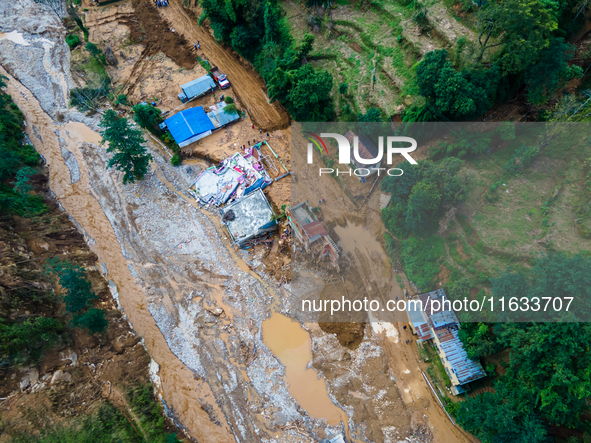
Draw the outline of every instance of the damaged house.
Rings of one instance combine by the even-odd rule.
[[[271,206],[261,188],[259,188],[236,202],[229,204],[219,211],[222,221],[234,243],[241,247],[245,246],[251,241],[278,229],[278,224]]]
[[[190,194],[194,196],[197,202],[202,205],[218,207],[232,201],[236,201],[257,189],[263,189],[274,182],[263,166],[260,143],[244,149],[243,153],[237,153],[225,159],[218,165],[201,172],[193,182],[189,190]]]
[[[287,210],[286,214],[291,225],[299,241],[303,243],[306,251],[318,251],[321,257],[328,256],[335,265],[339,257],[339,252],[338,248],[322,224],[317,218],[305,202]]]

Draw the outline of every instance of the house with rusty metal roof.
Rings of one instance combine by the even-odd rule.
[[[469,358],[459,338],[460,323],[451,305],[451,301],[447,298],[443,289],[419,295],[416,299],[407,301],[407,314],[411,331],[418,336],[417,342],[421,343],[430,341],[436,349],[439,356],[452,385],[451,390],[453,394],[457,395],[466,391],[468,383],[485,377],[486,373],[479,362],[474,361]]]
[[[328,256],[335,265],[339,257],[339,249],[321,222],[309,207],[305,201],[291,208],[287,208],[286,213],[288,219],[297,239],[303,244],[306,251],[317,253],[322,257]]]

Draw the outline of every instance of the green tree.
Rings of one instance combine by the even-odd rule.
[[[323,121],[331,121],[334,117],[334,108],[330,94],[332,89],[332,76],[326,71],[313,69],[312,65],[308,64],[295,70],[285,71],[278,69],[273,78],[269,83],[269,94],[272,99],[279,99],[285,106],[294,119],[302,122]]]
[[[386,228],[399,237],[406,237],[410,234],[415,234],[421,236],[430,235],[436,228],[446,206],[458,203],[464,199],[466,194],[466,183],[461,181],[458,176],[463,161],[456,158],[446,158],[438,163],[428,160],[419,161],[417,165],[412,165],[407,162],[400,163],[397,167],[403,170],[404,174],[398,177],[385,177],[381,184],[382,190],[391,194],[391,202],[389,206],[381,211]]]
[[[14,184],[14,190],[19,194],[24,197],[25,197],[32,192],[33,188],[30,182],[31,177],[37,173],[32,167],[25,166],[18,170]]]
[[[551,41],[548,47],[541,51],[539,62],[528,70],[525,81],[528,87],[528,100],[534,104],[541,104],[547,101],[553,93],[571,79],[581,77],[583,72],[581,67],[574,65],[569,66],[568,62],[572,59],[575,50],[575,46],[564,42],[563,38],[556,38]]]
[[[348,84],[346,83],[341,83],[339,86],[339,93],[342,95],[346,95],[348,92]]]
[[[174,166],[179,166],[182,162],[182,158],[177,154],[176,154],[172,156],[171,160],[171,164]]]
[[[310,34],[311,33],[306,33],[303,38],[302,44],[299,51],[300,57],[301,58],[307,57],[308,55],[311,51],[313,46],[314,40],[314,35]]]
[[[490,107],[489,92],[481,83],[493,82],[495,76],[492,70],[487,78],[481,78],[482,74],[475,79],[478,81],[472,81],[472,77],[467,71],[457,72],[452,66],[448,59],[446,50],[437,50],[427,53],[416,69],[417,79],[420,94],[424,96],[439,112],[453,119],[461,119],[470,118],[480,115]]]
[[[525,71],[528,67],[537,62],[542,51],[549,46],[553,33],[558,29],[559,2],[534,0],[506,0],[499,2],[489,2],[485,3],[479,14],[480,32],[480,40],[482,55],[487,48],[492,47],[490,37],[497,38],[502,46],[499,63],[504,73],[517,73]]]
[[[85,269],[74,265],[69,265],[59,272],[59,281],[60,285],[64,291],[63,299],[66,311],[70,313],[78,313],[84,310],[90,306],[94,300],[98,298],[92,289],[92,285],[86,277],[86,273]]]
[[[233,103],[226,105],[223,109],[224,113],[229,114],[234,114],[239,113],[239,111],[237,107],[234,103]]]
[[[366,113],[364,114],[360,113],[358,116],[358,121],[361,122],[383,122],[384,120],[382,116],[382,113],[380,109],[371,107],[373,108],[368,109]]]
[[[104,311],[98,308],[92,308],[84,313],[75,315],[73,318],[72,323],[73,326],[88,330],[91,334],[102,333],[107,329],[108,325],[108,320],[105,318]]]
[[[425,181],[421,181],[414,186],[409,197],[406,213],[405,222],[407,230],[414,233],[425,232],[432,232],[438,221],[436,214],[440,208],[441,196],[436,185]]]
[[[153,132],[159,130],[158,125],[162,122],[161,111],[159,108],[150,105],[136,104],[132,109],[134,116],[134,121],[140,126]]]
[[[482,323],[473,323],[462,323],[459,333],[459,337],[467,353],[468,357],[476,361],[483,357],[494,354],[502,350],[503,346],[498,342],[497,337],[493,334],[489,325]]]
[[[124,94],[120,94],[119,96],[118,94],[116,101],[115,99],[115,104],[118,105],[128,106],[129,104],[128,97]]]
[[[525,414],[516,410],[511,403],[497,393],[486,392],[473,398],[469,397],[459,403],[456,418],[460,425],[485,443],[539,443],[548,442],[547,433],[543,423],[533,412],[529,411]]]
[[[148,171],[149,164],[152,159],[152,157],[142,145],[144,141],[141,131],[130,126],[129,121],[125,118],[120,118],[114,110],[107,110],[104,114],[99,125],[102,129],[101,133],[102,137],[102,143],[108,143],[107,152],[114,153],[113,157],[108,161],[107,169],[115,166],[117,170],[123,171],[123,184],[132,183],[143,178]]]

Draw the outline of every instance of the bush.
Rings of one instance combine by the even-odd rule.
[[[81,328],[82,329],[86,329],[92,334],[99,333],[103,333],[108,326],[108,320],[105,318],[104,311],[98,308],[92,308],[83,314],[75,315],[72,321],[72,326]]]
[[[148,105],[136,104],[132,109],[134,116],[134,120],[139,126],[152,132],[159,132],[159,125],[162,121],[161,110],[154,106]]]
[[[171,164],[176,167],[177,166],[179,166],[182,162],[182,161],[181,157],[177,154],[175,154],[171,159]]]
[[[444,240],[440,237],[435,235],[422,239],[412,236],[405,240],[401,240],[399,249],[400,257],[409,280],[416,284],[423,292],[429,291],[433,288],[436,276],[440,272],[442,260],[445,253],[445,245]]]
[[[234,103],[234,101],[232,97],[228,96],[226,96],[224,100],[226,104],[230,104]]]
[[[235,104],[230,104],[226,106],[223,109],[225,113],[230,114],[238,113],[238,109]]]
[[[78,36],[74,34],[70,34],[65,37],[66,42],[70,48],[72,50],[77,47],[80,43],[80,40]]]
[[[115,104],[118,105],[128,106],[129,104],[129,102],[127,96],[124,94],[120,94],[115,101]]]
[[[23,365],[36,362],[42,357],[44,351],[53,347],[59,340],[59,336],[64,330],[63,324],[55,318],[38,317],[33,319],[30,318],[20,323],[16,322],[0,321],[0,366],[16,364]]]

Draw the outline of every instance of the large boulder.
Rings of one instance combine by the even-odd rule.
[[[117,66],[118,65],[118,61],[111,47],[110,46],[106,46],[104,50],[105,58],[108,64],[113,66]]]

